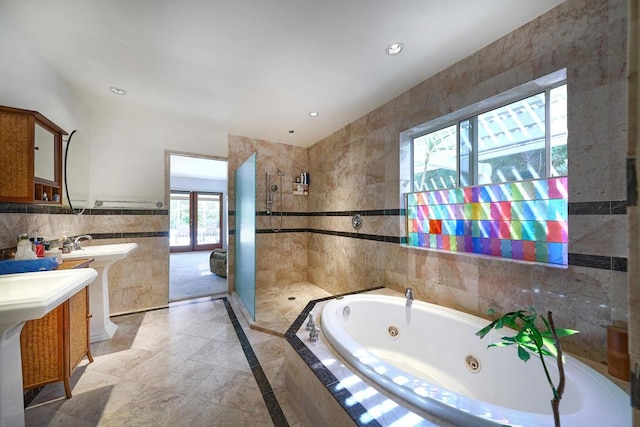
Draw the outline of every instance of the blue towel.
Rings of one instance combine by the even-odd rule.
[[[0,261],[0,275],[18,273],[42,271],[46,271],[56,269],[58,265],[55,258],[37,258],[39,259],[25,260],[10,260]]]

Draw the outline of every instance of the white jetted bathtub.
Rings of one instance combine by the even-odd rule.
[[[408,303],[405,298],[376,295],[353,295],[329,302],[322,311],[321,322],[323,333],[334,348],[342,357],[365,376],[393,394],[435,415],[461,426],[488,426],[503,425],[526,426],[554,426],[550,402],[552,393],[539,360],[534,356],[526,363],[521,361],[512,347],[487,349],[488,344],[499,341],[503,334],[493,331],[482,340],[475,333],[488,324],[487,320],[443,307],[419,301]],[[581,426],[629,426],[631,422],[630,400],[628,395],[611,381],[576,359],[567,355],[565,364],[566,387],[560,406],[562,427]],[[557,368],[553,357],[547,361],[553,379],[557,385]]]

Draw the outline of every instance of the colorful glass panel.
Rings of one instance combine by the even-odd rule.
[[[563,265],[567,265],[568,253],[568,239],[567,176],[526,181],[407,194],[407,242],[411,246],[481,254],[513,259]]]

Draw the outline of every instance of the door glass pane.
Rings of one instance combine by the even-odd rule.
[[[427,191],[445,188],[452,188],[457,186],[457,124],[421,136],[413,140],[413,154],[414,162],[413,166],[414,178],[414,191]]]
[[[221,242],[220,229],[220,194],[209,194],[197,193],[197,200],[198,211],[197,224],[197,244],[201,245],[208,244],[217,244]]]
[[[190,227],[190,197],[188,193],[171,192],[170,203],[170,246],[187,246],[191,244]]]
[[[482,184],[525,180],[545,177],[545,93],[540,93],[520,101],[486,112],[478,116],[478,184]]]
[[[255,320],[256,269],[256,154],[254,153],[246,162],[235,171],[235,185],[236,189],[235,200],[236,217],[235,250],[235,289],[253,320]]]

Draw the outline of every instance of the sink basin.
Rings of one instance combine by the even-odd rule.
[[[97,278],[98,272],[90,268],[85,269],[67,270],[0,275],[0,427],[16,426],[21,427],[25,426],[24,413],[22,371],[20,340],[20,333],[26,321],[42,317]]]
[[[0,277],[0,324],[14,324],[22,321],[39,318],[43,316],[83,287],[89,282],[94,280],[98,273],[93,269],[80,269],[74,270],[47,271],[4,275]]]
[[[138,245],[135,243],[124,243],[120,244],[85,246],[71,252],[62,254],[63,261],[66,260],[70,260],[92,258],[95,260],[93,266],[94,266],[106,263],[111,263],[114,261],[125,258],[129,253],[136,249]]]
[[[96,245],[85,246],[80,249],[68,253],[62,254],[63,261],[68,260],[86,259],[91,258],[95,260],[89,266],[98,270],[98,276],[94,282],[89,286],[89,297],[90,311],[92,316],[90,320],[90,342],[96,342],[111,339],[117,330],[117,325],[110,320],[108,278],[108,271],[110,266],[117,261],[125,258],[139,246],[135,243],[120,243],[122,244]]]

